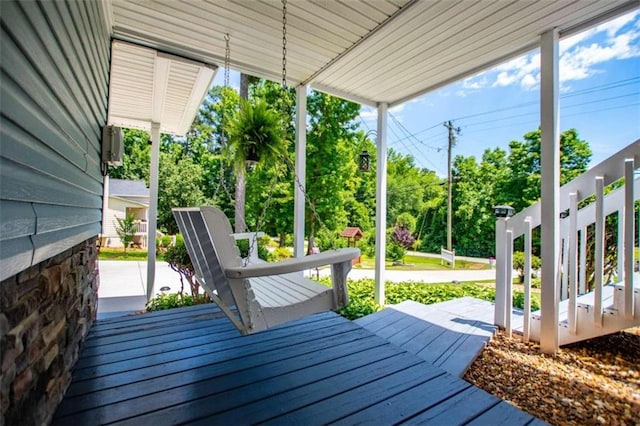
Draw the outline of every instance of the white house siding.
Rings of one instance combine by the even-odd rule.
[[[106,122],[110,36],[98,2],[2,1],[0,5],[2,26],[0,36],[1,50],[0,184],[0,281],[97,235],[101,231],[102,177],[100,169],[101,129]]]

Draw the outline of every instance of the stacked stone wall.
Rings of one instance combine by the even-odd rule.
[[[78,354],[91,325],[96,316],[98,280],[96,239],[92,238],[56,256],[30,268],[0,283],[0,351],[1,355],[0,406],[5,425],[42,424],[49,423],[71,380],[71,371],[78,358]]]

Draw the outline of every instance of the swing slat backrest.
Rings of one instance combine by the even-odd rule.
[[[348,294],[346,288],[346,277],[351,267],[351,260],[360,255],[359,249],[343,249],[318,255],[314,258],[291,259],[277,264],[262,263],[244,266],[235,242],[229,221],[221,210],[211,207],[172,209],[194,267],[196,279],[240,331],[244,334],[249,334],[314,313],[340,308],[348,302]],[[327,264],[331,264],[333,288],[327,287],[304,277],[299,271]]]

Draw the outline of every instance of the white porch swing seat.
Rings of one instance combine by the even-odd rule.
[[[233,237],[229,220],[223,212],[215,207],[205,206],[189,208],[174,208],[173,212],[195,270],[195,278],[242,334],[252,334],[289,321],[320,312],[339,309],[348,303],[346,280],[354,258],[359,257],[360,249],[352,248],[332,250],[302,258],[295,258],[273,263],[250,263],[244,266]],[[330,288],[304,277],[301,271],[331,264],[333,284]]]

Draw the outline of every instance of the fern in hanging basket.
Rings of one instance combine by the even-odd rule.
[[[286,141],[283,137],[283,133],[281,125],[281,118],[278,112],[272,109],[263,100],[257,100],[253,103],[241,99],[239,108],[227,124],[226,129],[228,136],[228,142],[226,146],[227,159],[238,169],[244,169],[247,160],[258,161],[258,167],[269,167],[279,162],[286,151]]]

